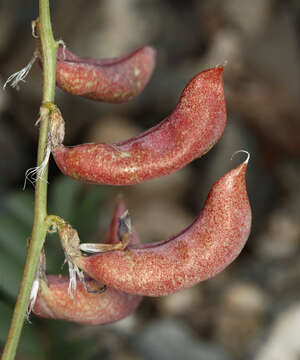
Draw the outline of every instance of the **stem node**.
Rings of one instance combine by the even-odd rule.
[[[47,224],[45,220],[47,216],[47,197],[48,161],[44,163],[48,145],[49,119],[54,101],[56,81],[56,62],[57,44],[53,37],[50,14],[49,0],[39,0],[39,35],[43,59],[43,92],[41,109],[47,109],[46,114],[41,114],[42,120],[40,125],[37,161],[37,167],[40,168],[43,164],[43,171],[41,175],[37,177],[35,191],[34,214],[34,221],[22,279],[17,300],[14,311],[13,316],[8,335],[1,360],[14,360],[28,306],[32,287],[35,277],[48,228]],[[35,22],[33,35],[36,35],[36,27],[37,23]]]

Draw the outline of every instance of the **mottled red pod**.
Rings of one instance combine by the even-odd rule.
[[[34,305],[33,312],[40,317],[65,320],[88,325],[101,325],[117,321],[132,313],[137,308],[143,297],[136,295],[132,295],[110,288],[108,288],[102,293],[103,284],[91,279],[86,279],[86,287],[79,281],[73,300],[69,294],[69,277],[49,275],[46,281],[41,278],[38,296]],[[116,206],[109,230],[104,241],[107,244],[115,244],[121,242],[118,236],[119,224],[119,219],[126,209],[122,199]],[[136,232],[129,246],[140,243]],[[100,290],[101,294],[96,292]]]
[[[40,281],[40,285],[39,294],[33,309],[33,312],[40,317],[65,320],[88,325],[101,325],[117,321],[131,314],[137,307],[141,301],[142,297],[135,295],[130,295],[108,287],[103,293],[91,293],[87,291],[82,283],[78,283],[76,292],[73,299],[68,295],[69,278],[66,276],[62,277],[56,276],[47,276],[47,283],[43,280]],[[102,287],[98,282],[91,280],[87,280],[88,287],[92,290],[98,290]]]
[[[79,180],[97,184],[128,185],[137,183],[169,174],[181,168],[196,158],[203,155],[212,148],[222,135],[226,121],[226,109],[222,77],[223,67],[217,67],[202,72],[193,78],[185,88],[173,113],[159,124],[138,136],[123,142],[110,145],[104,144],[85,144],[72,147],[66,147],[59,143],[53,147],[52,152],[56,162],[61,171],[66,175]]]
[[[212,277],[224,269],[238,256],[249,236],[251,224],[251,211],[246,190],[245,177],[247,162],[246,161],[220,178],[214,185],[210,191],[203,209],[200,214],[191,225],[177,235],[166,241],[147,245],[136,246],[124,251],[113,251],[94,255],[87,257],[82,256],[75,259],[75,264],[90,276],[116,289],[135,294],[150,296],[158,296],[167,295],[191,286]]]
[[[81,58],[73,54],[63,47],[59,48],[57,56],[56,79],[57,85],[62,89],[69,93],[82,96],[99,101],[114,103],[121,103],[129,101],[140,94],[146,85],[153,71],[155,64],[156,51],[151,47],[145,46],[135,50],[130,53],[118,58],[104,59],[99,60],[90,58]]]

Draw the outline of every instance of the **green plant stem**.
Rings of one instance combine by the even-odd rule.
[[[32,233],[30,239],[23,275],[7,339],[2,356],[1,360],[10,360],[14,359],[19,341],[30,296],[30,294],[39,261],[40,254],[44,243],[48,227],[45,221],[47,214],[47,191],[48,165],[47,163],[42,175],[37,177],[35,192],[34,219]],[[56,60],[57,44],[53,37],[50,16],[49,0],[39,0],[40,26],[40,39],[42,48],[43,64],[43,97],[42,101],[39,140],[37,162],[37,166],[40,166],[45,158],[48,138],[49,118],[50,111],[47,107],[45,103],[54,103],[56,76]]]

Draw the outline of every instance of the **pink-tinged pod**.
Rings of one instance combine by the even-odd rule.
[[[226,123],[226,109],[222,76],[223,67],[217,67],[202,72],[195,76],[188,84],[184,90],[173,112],[159,124],[138,136],[123,142],[110,145],[101,143],[97,144],[91,143],[70,147],[66,147],[60,143],[52,148],[52,153],[59,168],[64,174],[78,180],[98,184],[121,185],[130,185],[169,174],[181,168],[196,158],[201,156],[208,152],[221,137]]]
[[[47,277],[47,283],[43,280],[40,281],[39,295],[32,311],[37,315],[44,318],[65,320],[88,325],[101,325],[117,321],[131,314],[137,307],[141,301],[141,296],[127,294],[111,288],[107,288],[103,293],[95,293],[87,292],[83,284],[79,282],[73,300],[68,293],[69,279],[67,276],[61,277],[51,275]],[[90,290],[97,290],[101,289],[101,284],[93,280],[87,280],[87,284]]]
[[[167,295],[192,286],[217,274],[224,269],[239,255],[249,236],[251,225],[251,211],[246,190],[245,175],[247,165],[246,161],[220,178],[213,186],[210,191],[203,209],[194,222],[180,233],[165,242],[136,246],[124,251],[113,251],[94,255],[87,257],[82,256],[75,259],[76,265],[93,278],[104,283],[108,286],[129,293],[150,296],[158,296]]]
[[[77,287],[73,299],[69,294],[69,277],[63,276],[50,275],[46,277],[46,280],[40,278],[39,285],[39,292],[33,310],[36,315],[44,318],[71,321],[82,324],[91,325],[102,325],[120,320],[135,311],[143,297],[136,295],[128,294],[108,287],[101,293],[104,285],[92,279],[86,279],[84,284],[77,282]],[[104,243],[112,245],[121,242],[118,236],[119,226],[119,220],[126,209],[123,200],[120,200],[115,208],[108,233],[106,235]],[[129,246],[139,243],[139,239],[134,231],[134,235],[131,240]]]
[[[153,71],[155,64],[156,50],[149,46],[144,46],[133,51],[121,57],[108,59],[102,59],[82,58],[75,55],[63,47],[59,47],[57,55],[56,80],[57,85],[62,89],[71,94],[83,96],[92,99],[104,102],[115,103],[121,103],[129,101],[140,94],[146,85]]]

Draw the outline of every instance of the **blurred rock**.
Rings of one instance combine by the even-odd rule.
[[[130,343],[132,338],[134,338],[137,330],[136,325],[136,316],[134,314],[126,318],[115,323],[101,326],[82,326],[78,327],[71,333],[70,340],[74,341],[78,338],[88,341],[88,340],[93,339],[94,346],[97,348],[97,355],[93,356],[84,357],[84,359],[91,359],[99,360],[97,359],[112,360],[143,360],[132,347]]]
[[[73,51],[81,56],[106,58],[119,56],[133,49],[149,42],[149,33],[151,33],[152,24],[149,17],[145,18],[143,11],[144,7],[139,7],[138,0],[127,0],[121,2],[117,0],[107,0],[96,3],[87,4],[85,1],[77,0],[74,6],[76,9],[72,13],[72,17],[66,21],[64,16],[68,10],[68,4],[60,3],[58,9],[59,16],[57,21],[60,32],[64,34],[64,39]],[[85,16],[81,17],[84,10]]]
[[[109,329],[123,336],[134,336],[135,332],[137,331],[138,323],[137,315],[134,313],[121,320],[111,324],[105,326]]]
[[[214,343],[199,340],[194,337],[186,326],[179,322],[171,320],[160,320],[152,323],[142,332],[136,337],[136,345],[138,352],[142,355],[144,360],[180,360],[184,359],[191,360],[224,360],[228,359],[227,355],[223,351],[223,350]]]
[[[300,184],[300,167],[297,159],[288,158],[276,164],[275,173],[282,190],[282,193],[275,209],[269,214],[266,222],[263,227],[260,235],[254,239],[254,244],[253,248],[255,253],[262,259],[276,259],[281,260],[291,258],[297,253],[300,248],[300,226],[299,222],[300,202],[300,194],[299,190]]]
[[[288,199],[285,199],[285,204],[289,207],[291,212],[298,215],[300,210],[300,195],[299,191],[300,183],[300,166],[298,158],[292,158],[288,156],[280,162],[276,168],[276,175],[281,186]]]
[[[220,302],[220,308],[216,316],[216,336],[220,344],[235,358],[243,358],[242,355],[249,346],[259,331],[262,331],[264,324],[264,313],[268,305],[269,301],[264,292],[257,287],[254,283],[241,282],[230,285],[222,295]]]
[[[287,304],[300,298],[300,290],[298,287],[298,283],[300,276],[300,258],[297,252],[295,255],[282,259],[277,260],[273,259],[270,261],[268,273],[264,274],[264,279],[269,289],[276,300],[281,306],[286,306],[286,302]]]
[[[137,315],[134,313],[121,320],[118,321],[112,324],[106,325],[107,328],[123,336],[128,336],[133,335],[137,331],[138,323]]]
[[[268,144],[264,147],[265,153],[269,152],[271,157],[276,160],[283,152],[299,155],[300,151],[300,128],[299,115],[300,109],[298,100],[300,89],[298,79],[300,75],[299,63],[300,57],[298,46],[298,37],[294,25],[286,13],[278,13],[267,26],[267,31],[261,36],[250,41],[241,37],[243,60],[238,72],[233,78],[227,77],[227,85],[229,89],[227,93],[227,99],[230,109],[244,118],[255,132],[261,144]]]
[[[265,30],[259,37],[252,41],[246,41],[243,43],[244,47],[244,52],[245,62],[255,69],[257,73],[262,75],[263,77],[276,84],[284,91],[288,91],[289,96],[292,96],[293,100],[297,102],[300,90],[300,85],[297,80],[300,76],[300,71],[299,64],[300,60],[299,45],[299,36],[291,17],[287,12],[283,11],[276,14],[266,25]],[[283,104],[285,99],[280,100]]]
[[[87,142],[103,142],[109,144],[123,141],[128,139],[139,134],[143,130],[136,125],[127,118],[119,115],[107,115],[102,117],[95,121],[93,125],[90,129],[87,135]]]
[[[130,206],[132,218],[132,222],[139,235],[142,242],[167,240],[170,237],[181,231],[186,227],[190,225],[194,218],[185,210],[180,206],[174,202],[165,201],[162,199],[154,199],[150,202],[144,202],[142,207],[138,207]],[[128,199],[129,206],[131,199]]]
[[[251,36],[256,36],[260,34],[264,31],[268,24],[269,19],[271,14],[271,10],[272,0],[252,0],[251,2],[247,1],[231,0],[227,0],[222,2],[224,12],[226,16],[233,26],[237,26],[239,30],[241,30],[244,35]]]
[[[106,54],[105,57],[118,56],[126,52],[131,48],[133,49],[144,44],[149,30],[151,29],[147,27],[147,22],[142,18],[138,8],[138,0],[129,0],[121,2],[117,0],[107,0],[102,2],[99,7],[99,14],[102,14],[103,23],[103,27],[93,34],[94,33],[88,35],[91,36],[89,43],[95,48],[96,43],[98,51],[102,48],[102,54]]]
[[[253,283],[244,281],[246,282],[238,282],[234,283],[228,287],[223,295],[221,302],[223,307],[232,311],[240,312],[246,314],[263,314],[266,310],[269,304],[269,300],[267,296],[262,289],[261,289]]]
[[[300,346],[299,338],[300,330],[300,306],[298,302],[294,306],[283,312],[278,316],[270,332],[269,338],[265,344],[261,346],[261,349],[257,353],[254,360],[280,360],[284,359],[289,360],[299,360]]]
[[[197,309],[202,306],[203,300],[203,294],[200,289],[200,288],[195,286],[195,287],[180,291],[174,294],[161,298],[158,304],[159,309],[163,315],[186,315],[193,312]]]
[[[125,191],[126,196],[130,197],[130,203],[135,207],[142,207],[150,201],[160,200],[164,200],[172,203],[179,202],[183,200],[186,195],[185,190],[189,185],[190,179],[193,175],[191,170],[188,166],[167,176],[157,178],[147,182],[138,184],[134,187],[127,187]]]
[[[273,152],[273,156],[275,156],[283,151],[293,154],[300,154],[300,123],[298,117],[300,110],[299,105],[288,89],[264,78],[253,74],[250,79],[248,74],[248,80],[244,84],[232,89],[229,93],[228,100],[230,106],[233,110],[242,114],[257,134],[261,143],[269,144],[265,151]]]
[[[294,255],[300,247],[300,225],[298,217],[298,214],[291,214],[287,208],[281,208],[274,211],[270,216],[264,229],[262,234],[255,239],[255,244],[254,248],[256,253],[263,259],[275,259],[288,258]]]

